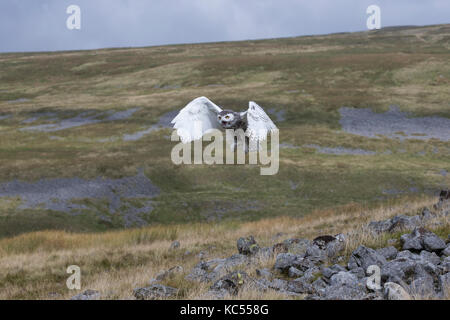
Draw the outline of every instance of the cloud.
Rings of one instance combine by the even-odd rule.
[[[366,26],[366,8],[373,3],[381,6],[381,18],[382,26],[400,25],[419,25],[447,23],[450,16],[450,2],[446,0],[393,0],[343,0],[339,1],[327,0],[191,0],[59,0],[1,0],[0,5],[0,52],[13,51],[44,51],[156,45],[165,44],[255,39],[364,30]],[[66,25],[66,8],[72,4],[80,5],[81,11],[81,30],[67,30]]]

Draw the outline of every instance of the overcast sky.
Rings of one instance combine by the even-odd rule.
[[[381,8],[381,26],[410,25],[422,25],[450,23],[450,0],[252,0],[61,0],[0,0],[0,52],[17,51],[46,51],[158,45],[168,44],[255,39],[366,30],[366,8],[373,3]],[[81,30],[69,30],[66,26],[66,21],[69,16],[66,12],[67,6],[74,4],[81,8]]]

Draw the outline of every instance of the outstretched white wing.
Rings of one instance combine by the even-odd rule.
[[[183,143],[187,143],[196,140],[201,139],[203,135],[212,129],[222,129],[216,119],[218,113],[223,110],[205,97],[198,97],[186,105],[171,122],[174,126]]]
[[[276,126],[262,108],[254,102],[250,100],[249,104],[249,108],[247,111],[247,117],[248,127],[246,133],[250,140],[254,141],[259,142],[266,139],[269,131],[277,130]]]

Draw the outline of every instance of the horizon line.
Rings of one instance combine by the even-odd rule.
[[[150,45],[123,46],[101,47],[97,48],[81,49],[47,50],[14,51],[0,51],[0,55],[7,54],[18,54],[25,53],[23,54],[44,53],[63,53],[87,51],[107,50],[111,50],[149,48],[167,47],[172,46],[195,45],[210,44],[229,43],[255,41],[260,41],[280,39],[298,38],[305,37],[326,36],[330,35],[354,33],[371,32],[375,32],[391,28],[419,28],[439,26],[449,25],[450,22],[446,23],[441,23],[425,25],[389,25],[382,27],[379,29],[374,29],[370,30],[366,29],[351,31],[339,31],[327,33],[308,34],[289,36],[284,36],[265,38],[252,38],[237,40],[226,40],[210,41],[188,42],[170,43]]]

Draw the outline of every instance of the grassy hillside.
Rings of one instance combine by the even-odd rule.
[[[435,139],[393,139],[383,136],[371,138],[345,132],[341,127],[340,107],[370,108],[377,112],[386,112],[392,104],[413,117],[450,117],[450,24],[425,27],[397,28],[366,32],[267,40],[65,52],[0,54],[0,184],[16,181],[33,184],[43,179],[78,178],[88,181],[96,179],[119,179],[136,176],[141,170],[160,191],[152,200],[151,208],[139,211],[137,221],[127,224],[123,213],[126,208],[145,208],[147,199],[128,197],[114,213],[105,199],[80,198],[73,201],[84,208],[76,214],[51,210],[44,206],[23,208],[23,199],[18,196],[0,197],[0,237],[9,237],[26,232],[51,229],[71,231],[104,231],[125,226],[175,224],[174,231],[185,223],[219,223],[213,228],[233,228],[241,222],[278,216],[300,217],[316,211],[362,205],[369,208],[381,205],[393,198],[401,201],[432,194],[450,182],[450,141]],[[203,95],[226,108],[244,110],[252,99],[270,112],[280,130],[280,141],[286,147],[280,150],[280,172],[273,176],[260,176],[258,166],[175,166],[170,160],[170,151],[174,144],[167,139],[171,129],[156,130],[137,140],[126,140],[121,137],[147,129],[168,112],[178,110],[194,98]],[[26,128],[77,118],[81,115],[98,114],[100,121],[56,131],[27,130]],[[320,153],[312,146],[368,150],[376,154],[340,154]],[[138,107],[130,117],[108,121],[109,112],[124,111]]]

